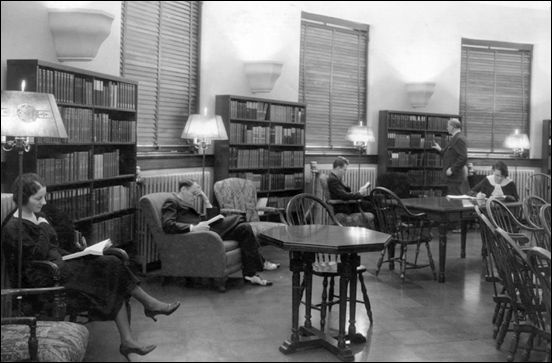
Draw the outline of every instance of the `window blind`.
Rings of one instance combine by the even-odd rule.
[[[473,152],[512,152],[503,145],[506,136],[519,128],[521,132],[528,133],[530,116],[530,90],[532,45],[466,39],[462,39],[460,109],[464,125],[463,128],[468,140],[469,150]]]
[[[180,136],[190,113],[197,113],[199,88],[199,46],[201,1],[122,1],[121,75],[139,82],[138,103],[138,147],[161,147],[182,146],[186,143]]]
[[[366,121],[367,75],[368,25],[360,24],[338,19],[303,12],[301,28],[300,67],[299,98],[307,106],[306,139],[307,147],[315,147],[330,148],[346,146],[350,147],[351,143],[345,139],[348,128],[353,125],[357,125],[359,120]]]

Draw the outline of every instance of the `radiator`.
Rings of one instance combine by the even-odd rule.
[[[159,171],[155,171],[155,175],[148,175],[148,172],[144,172],[140,175],[142,183],[140,184],[138,199],[142,196],[150,193],[161,192],[177,192],[179,182],[185,179],[191,179],[197,182],[201,185],[202,171],[184,171],[170,172],[159,175]],[[142,272],[146,273],[146,267],[148,263],[159,261],[158,253],[154,242],[153,242],[151,234],[148,229],[143,215],[139,209],[137,213],[138,228],[137,239],[136,260],[141,264]],[[204,182],[205,188],[204,192],[211,198],[212,189],[211,172],[206,169]],[[199,211],[203,210],[202,200],[196,199],[194,207]]]
[[[531,185],[532,181],[532,177],[535,173],[535,170],[522,168],[508,167],[509,177],[513,180],[516,185],[519,196],[521,202],[531,193],[532,187]],[[491,175],[492,171],[491,166],[475,166],[474,169],[476,174],[481,175]]]

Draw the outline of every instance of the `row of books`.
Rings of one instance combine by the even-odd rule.
[[[388,115],[388,127],[391,128],[419,129],[420,130],[442,130],[446,133],[449,117],[429,116],[420,115],[416,115],[394,114],[392,113]]]
[[[124,185],[118,185],[100,188],[93,188],[94,207],[94,214],[97,214],[113,212],[135,207],[136,189],[135,182],[131,182]]]
[[[270,207],[279,208],[283,208],[285,209],[288,203],[291,199],[294,196],[286,196],[278,197],[270,196],[272,197],[268,197],[267,206]]]
[[[107,80],[102,80],[87,78],[63,71],[46,68],[39,68],[37,83],[37,92],[48,93],[53,94],[58,102],[67,103],[74,103],[84,105],[91,105],[132,110],[136,110],[136,86],[132,84]]]
[[[87,241],[101,241],[110,238],[115,246],[124,244],[134,240],[134,214],[130,214],[119,217],[103,221],[92,223],[90,232],[87,238]]]
[[[229,160],[228,164],[229,168],[267,168],[296,167],[302,167],[304,164],[304,156],[303,152],[299,150],[295,151],[290,150],[278,151],[263,149],[240,149],[232,147],[229,150]]]
[[[136,121],[128,120],[116,120],[109,117],[109,114],[103,113],[94,113],[93,110],[80,108],[66,107],[60,107],[60,112],[68,137],[66,138],[46,138],[48,137],[37,138],[36,142],[43,144],[61,144],[100,142],[136,142]]]
[[[53,157],[47,158],[41,158],[37,159],[37,172],[44,180],[47,185],[51,185],[69,182],[88,180],[89,178],[89,151],[79,151],[81,152],[63,153],[56,153]]]
[[[136,121],[120,120],[115,120],[110,118],[109,114],[105,113],[94,113],[94,142],[136,142]]]
[[[389,147],[419,148],[431,149],[435,141],[442,147],[448,142],[449,137],[444,135],[437,134],[431,133],[427,133],[425,137],[421,134],[413,133],[415,134],[408,134],[392,132],[388,132],[387,137],[387,142]]]
[[[450,138],[448,135],[442,135],[430,133],[427,133],[425,138],[424,145],[425,148],[431,148],[434,143],[440,144],[439,145],[443,148],[447,144]]]
[[[280,190],[287,189],[292,189],[303,188],[303,173],[290,173],[292,174],[277,173],[279,174],[265,173],[260,174],[247,172],[249,173],[230,173],[229,177],[243,178],[251,181],[258,191]]]
[[[286,145],[295,144],[303,144],[304,134],[304,128],[285,127],[278,125],[270,127],[258,126],[254,126],[238,123],[230,123],[230,138],[233,143],[240,144],[246,143],[247,144],[282,144]]]
[[[87,187],[79,188],[55,191],[48,192],[49,200],[48,202],[53,204],[68,215],[73,221],[89,216],[92,209],[91,192],[91,188]]]
[[[119,171],[120,153],[118,149],[112,152],[104,153],[94,154],[94,158],[93,179],[99,179],[111,177],[119,175]]]
[[[388,152],[389,166],[394,167],[424,167],[424,153],[398,152]]]
[[[304,107],[288,105],[282,105],[270,104],[266,102],[255,101],[230,100],[230,117],[233,119],[245,119],[263,121],[267,121],[297,123],[305,123],[305,111]]]

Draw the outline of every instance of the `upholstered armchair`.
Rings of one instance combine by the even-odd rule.
[[[217,202],[220,208],[220,212],[224,215],[238,214],[244,216],[247,222],[249,222],[253,230],[256,235],[267,229],[280,224],[276,222],[260,221],[259,213],[278,216],[281,223],[286,223],[284,215],[286,209],[282,208],[267,207],[257,206],[257,192],[255,186],[250,180],[239,178],[229,178],[217,181],[214,185],[214,191]]]
[[[159,254],[161,265],[160,275],[168,277],[195,277],[212,278],[217,281],[219,291],[224,292],[226,281],[229,275],[241,270],[241,252],[237,241],[231,240],[223,241],[219,235],[210,231],[189,232],[182,234],[166,234],[162,227],[161,213],[163,203],[173,194],[161,192],[144,195],[139,202],[147,224],[149,232],[151,233]]]

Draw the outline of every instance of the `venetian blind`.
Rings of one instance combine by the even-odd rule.
[[[357,125],[359,120],[366,121],[367,75],[368,25],[360,24],[303,12],[301,28],[300,67],[299,100],[306,104],[307,110],[306,141],[307,147],[316,147],[329,148],[343,146],[351,147],[351,143],[345,139],[348,128],[353,125]]]
[[[139,82],[138,105],[138,146],[147,147],[180,146],[186,144],[180,137],[189,114],[197,113],[199,86],[199,46],[201,1],[123,1],[122,10],[121,75]]]
[[[503,146],[505,137],[517,129],[528,134],[529,127],[531,63],[532,55],[532,45],[517,44],[467,39],[462,39],[461,77],[460,102],[460,113],[462,117],[464,131],[467,137],[469,150],[475,152],[512,152]]]

